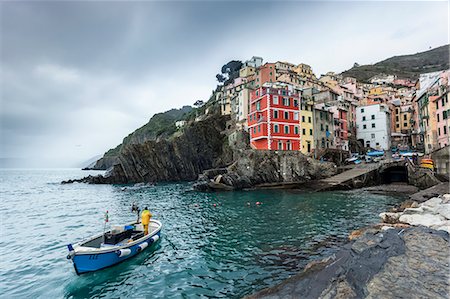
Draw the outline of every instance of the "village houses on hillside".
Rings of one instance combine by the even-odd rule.
[[[250,136],[250,144],[254,149],[275,150],[295,150],[311,156],[319,157],[326,151],[356,152],[369,149],[387,151],[393,148],[404,149],[414,149],[428,154],[450,144],[450,133],[449,120],[450,116],[449,93],[449,70],[423,74],[417,82],[387,74],[380,74],[370,79],[369,83],[357,82],[355,78],[346,77],[330,72],[317,77],[310,66],[304,63],[296,64],[281,61],[264,63],[263,58],[255,56],[242,64],[238,77],[227,84],[219,86],[215,98],[220,104],[222,114],[232,116],[237,128],[247,131]]]

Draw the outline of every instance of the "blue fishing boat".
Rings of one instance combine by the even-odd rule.
[[[71,244],[67,245],[69,252],[67,258],[72,260],[75,270],[78,275],[88,272],[94,271],[109,267],[119,263],[136,255],[159,240],[162,226],[161,222],[152,219],[149,224],[148,234],[145,234],[143,225],[135,222],[120,226],[113,226],[112,229],[104,233],[96,235],[76,244]]]
[[[383,156],[385,154],[384,151],[380,150],[376,150],[372,151],[367,152],[367,154],[365,155],[372,157],[376,157]]]

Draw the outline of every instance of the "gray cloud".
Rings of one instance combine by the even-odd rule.
[[[266,61],[286,60],[296,63],[307,62],[319,74],[329,70],[340,71],[350,67],[355,62],[370,63],[395,55],[418,52],[448,42],[446,2],[418,3],[371,3],[253,2],[131,2],[75,1],[71,2],[1,2],[1,55],[0,158],[28,158],[39,162],[36,166],[70,166],[103,152],[121,142],[123,137],[146,122],[152,114],[191,103],[198,99],[207,99],[215,85],[215,75],[222,65],[232,59],[247,59],[254,55],[263,56]]]

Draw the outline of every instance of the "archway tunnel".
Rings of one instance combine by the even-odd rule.
[[[383,171],[380,173],[381,179],[382,184],[386,184],[398,182],[408,182],[408,171],[406,166],[393,166],[387,168]]]

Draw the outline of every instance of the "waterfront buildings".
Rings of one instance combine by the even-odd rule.
[[[357,107],[356,111],[357,133],[358,140],[361,140],[365,147],[369,147],[381,150],[389,150],[391,145],[390,143],[391,127],[391,118],[388,105],[382,104],[376,104],[374,105],[363,106]]]
[[[315,108],[323,110],[328,111],[333,113],[334,123],[334,145],[336,149],[347,151],[349,150],[349,129],[348,122],[349,124],[348,114],[352,104],[345,100],[339,93],[339,89],[333,88],[328,88],[324,90],[319,92],[314,95],[315,99]]]
[[[412,128],[411,123],[412,117],[413,105],[409,103],[403,104],[398,100],[391,103],[391,142],[393,146],[399,146],[404,148],[411,145],[411,138]]]
[[[313,129],[314,143],[314,147],[315,151],[318,151],[330,148],[335,148],[334,139],[334,116],[333,112],[318,108],[314,108],[313,112],[314,116],[314,125]]]
[[[300,105],[300,96],[298,92],[287,87],[281,87],[271,85],[257,88],[251,92],[251,96],[250,111],[248,117],[248,127],[250,135],[250,141],[251,147],[255,149],[276,150],[301,150],[301,142]]]
[[[250,132],[251,146],[256,149],[279,150],[298,150],[307,155],[315,155],[317,151],[328,148],[346,151],[361,152],[366,146],[386,150],[392,145],[401,148],[411,147],[430,153],[449,144],[450,129],[449,125],[448,80],[449,71],[443,71],[426,74],[422,74],[417,82],[405,79],[399,79],[391,75],[382,75],[372,78],[372,83],[362,83],[353,78],[329,72],[317,79],[309,65],[302,63],[297,65],[281,61],[263,63],[263,58],[255,56],[243,63],[237,78],[223,86],[219,86],[215,94],[220,104],[222,114],[230,115],[237,128]]]
[[[437,122],[436,123],[438,136],[437,137],[437,144],[438,148],[441,148],[450,145],[450,115],[449,92],[448,88],[447,91],[440,96],[434,99],[435,108],[436,110],[436,118]]]
[[[425,153],[430,153],[440,148],[439,143],[438,126],[438,122],[441,123],[442,133],[443,135],[442,121],[444,109],[435,104],[440,99],[442,107],[442,101],[441,97],[446,93],[448,93],[448,86],[450,71],[442,71],[424,74],[421,74],[419,79],[417,92],[414,99],[416,110],[414,117],[416,125],[415,129],[417,138],[416,139],[416,144],[421,147],[423,146]],[[439,116],[439,121],[438,121],[437,109],[441,109]]]
[[[315,148],[314,143],[314,109],[313,92],[313,88],[309,88],[302,91],[301,103],[300,106],[301,128],[301,139],[302,145],[301,149],[302,153],[306,154],[310,154],[313,150]]]

